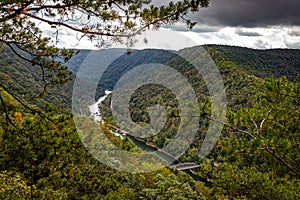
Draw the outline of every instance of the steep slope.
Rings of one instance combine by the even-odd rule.
[[[180,57],[175,53],[166,51],[148,49],[150,50],[137,50],[128,55],[123,55],[110,65],[107,70],[103,75],[98,85],[98,90],[102,91],[101,95],[105,89],[112,90],[114,86],[122,75],[134,68],[136,66],[148,63],[157,63],[170,66],[182,74],[188,81],[196,92],[199,102],[204,101],[209,96],[207,88],[203,79],[202,78],[200,73],[188,62]],[[227,60],[223,54],[211,48],[207,50],[211,56],[219,69],[222,77],[227,95],[227,101],[229,106],[233,108],[238,108],[246,104],[248,100],[248,97],[255,93],[255,82],[260,80],[258,78],[248,74],[233,62]],[[149,86],[145,86],[136,93],[140,93],[140,98],[142,95],[144,100],[150,100],[151,96],[155,96],[154,93],[157,95],[166,91],[161,90],[156,92],[154,88]],[[195,47],[186,49],[179,51],[183,53],[186,51],[193,52],[194,48],[196,53],[198,47]],[[197,55],[192,55],[196,58],[197,58]],[[136,102],[133,97],[132,101]],[[166,95],[170,97],[170,94]],[[171,99],[165,99],[166,101]],[[141,108],[141,105],[137,107]]]
[[[167,145],[172,139],[177,132],[180,122],[181,111],[175,94],[170,90],[158,84],[148,84],[141,87],[133,93],[129,103],[129,108],[131,112],[131,117],[134,122],[139,123],[150,123],[149,108],[153,105],[159,104],[163,106],[167,113],[167,117],[165,125],[157,135],[151,138],[147,138],[147,142],[151,143],[161,148]],[[204,81],[201,75],[190,63],[170,52],[165,53],[163,59],[159,57],[164,52],[152,50],[142,50],[134,52],[130,55],[126,55],[128,59],[120,58],[121,61],[118,66],[118,62],[108,68],[107,77],[112,77],[112,75],[124,74],[129,69],[137,65],[157,57],[157,63],[161,62],[172,67],[182,74],[192,87],[198,99],[200,109],[205,112],[210,112],[209,104],[210,100],[208,90]],[[237,67],[235,63],[226,60],[222,54],[213,49],[209,49],[209,53],[214,60],[222,76],[227,96],[227,106],[235,111],[244,106],[250,101],[250,97],[256,92],[256,84],[262,80],[249,74]],[[205,133],[208,127],[209,120],[202,118],[193,147],[197,148],[205,136],[201,133]],[[101,107],[101,112],[106,119],[113,124],[110,108],[110,102],[108,98]],[[196,55],[198,47],[182,49],[180,53],[191,55],[191,58],[198,59],[199,56]],[[110,79],[103,79],[112,81],[105,85],[110,89],[114,85],[118,77]],[[197,116],[205,113],[193,113]],[[185,89],[178,86],[178,91]],[[144,55],[145,59],[141,59]],[[121,70],[126,69],[125,72]],[[175,80],[174,85],[177,84]],[[131,56],[130,62],[128,61]],[[114,72],[112,74],[110,70]],[[100,82],[100,87],[102,86]]]
[[[65,110],[69,110],[70,100],[72,89],[70,82],[64,86],[57,86],[53,88],[49,88],[48,93],[45,97],[41,98],[36,97],[43,91],[43,83],[41,77],[41,70],[39,66],[33,66],[29,63],[21,59],[17,56],[6,46],[2,45],[0,52],[0,66],[1,64],[0,73],[0,80],[2,85],[10,90],[14,94],[20,98],[34,105],[41,107],[45,106],[45,104],[50,103],[59,106]]]

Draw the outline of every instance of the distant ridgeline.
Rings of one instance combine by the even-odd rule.
[[[282,49],[260,50],[252,49],[241,47],[217,45],[205,45],[204,47],[215,61],[220,68],[221,74],[223,66],[219,66],[225,63],[226,61],[228,65],[234,66],[233,70],[243,71],[243,73],[261,78],[272,77],[277,78],[285,75],[290,81],[294,81],[299,73],[300,75],[300,50],[292,49]],[[160,50],[153,50],[149,49],[147,50],[134,50],[129,54],[124,55],[111,64],[108,69],[104,74],[99,83],[97,97],[101,96],[104,92],[104,89],[108,89],[112,90],[114,85],[121,76],[136,66],[150,61],[153,63],[169,64],[171,66],[175,64],[170,62],[170,57],[166,56],[165,59],[161,57]],[[81,50],[79,54],[74,56],[67,64],[72,71],[76,73],[86,57],[90,52],[90,50]]]
[[[205,48],[217,64],[223,77],[229,104],[229,106],[235,106],[239,107],[245,104],[247,97],[253,93],[255,88],[253,85],[254,81],[259,81],[259,78],[286,76],[290,81],[294,81],[300,72],[300,50],[277,49],[271,50],[257,50],[239,47],[224,46],[218,45],[208,45],[203,47]],[[42,82],[39,76],[41,72],[39,66],[33,66],[19,58],[7,47],[3,45],[0,51],[0,81],[5,85],[23,98],[35,104],[43,105],[46,101],[69,109],[71,104],[72,82],[65,87],[59,86],[49,90],[49,94],[42,99],[32,99],[32,94],[38,93],[42,88]],[[95,97],[97,99],[104,94],[104,89],[112,90],[116,82],[127,72],[139,65],[146,63],[159,63],[171,66],[185,76],[189,81],[198,95],[198,98],[203,99],[207,94],[207,89],[204,83],[193,68],[185,61],[178,58],[177,54],[172,52],[161,54],[161,50],[149,50],[133,50],[129,53],[121,56],[112,63],[100,79]],[[85,58],[92,51],[88,50],[81,50],[79,54],[75,55],[67,64],[72,71],[76,74]],[[153,95],[153,87],[158,87],[149,85],[140,89],[144,94],[148,92]],[[154,93],[163,92],[158,90]],[[95,60],[96,63],[100,61]]]

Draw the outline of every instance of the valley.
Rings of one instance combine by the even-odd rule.
[[[226,119],[222,133],[211,152],[205,157],[198,156],[211,120],[212,106],[209,90],[201,74],[187,61],[177,56],[174,52],[150,49],[130,51],[111,63],[99,79],[93,98],[82,112],[88,114],[81,117],[82,130],[75,126],[72,110],[72,95],[74,80],[62,85],[50,88],[47,94],[39,95],[43,90],[43,81],[39,78],[40,70],[38,66],[33,66],[21,60],[3,44],[0,55],[1,68],[0,73],[1,102],[0,133],[1,148],[0,161],[0,179],[5,185],[17,181],[23,184],[13,189],[24,191],[24,198],[32,192],[38,198],[89,198],[112,199],[146,199],[151,195],[157,195],[161,186],[166,190],[170,189],[180,196],[190,199],[270,199],[275,195],[280,199],[297,199],[299,195],[299,178],[300,156],[299,145],[300,133],[299,114],[300,110],[299,101],[300,90],[298,77],[300,70],[300,50],[281,49],[259,50],[231,46],[211,45],[203,46],[215,63],[222,77],[226,94]],[[146,149],[139,148],[139,141],[132,142],[129,136],[119,137],[111,133],[111,125],[119,127],[114,119],[112,107],[112,99],[114,87],[121,77],[137,67],[149,63],[157,63],[170,66],[183,75],[193,89],[199,106],[200,113],[189,111],[188,116],[184,116],[178,99],[173,91],[158,84],[147,84],[140,87],[132,93],[128,106],[132,121],[142,127],[151,124],[154,119],[150,111],[153,105],[162,105],[165,122],[159,131],[154,135],[141,134],[140,141],[162,149],[172,143],[180,127],[182,117],[199,117],[195,136],[186,151],[177,159],[179,163],[194,163],[199,167],[190,175],[170,167],[163,167],[155,172],[139,173],[126,173],[111,168],[95,159],[83,142],[94,145],[91,149],[96,150],[103,146],[97,146],[100,135],[94,134],[97,130],[91,130],[91,121],[100,119],[98,113],[103,121],[100,125],[107,138],[117,147],[132,154],[139,154]],[[89,54],[90,50],[83,50],[66,63],[75,78],[83,62]],[[147,163],[142,160],[129,160],[125,155],[123,159],[129,163],[123,168],[147,167]],[[78,133],[83,130],[92,131],[84,138],[79,138]],[[193,54],[199,46],[178,51]],[[185,138],[179,138],[176,145],[185,146]],[[118,160],[114,160],[107,154],[107,160],[118,166]],[[181,83],[174,82],[175,87],[181,92]],[[17,101],[6,90],[19,97],[21,102]],[[192,125],[186,123],[186,131]],[[96,59],[90,63],[99,63]],[[108,145],[113,151],[115,147]],[[90,116],[91,111],[95,116]]]

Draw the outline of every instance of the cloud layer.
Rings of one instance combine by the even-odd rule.
[[[191,18],[203,24],[215,25],[247,27],[259,27],[264,26],[285,25],[289,25],[300,26],[300,0],[210,0],[210,7],[201,9],[200,12],[191,15]]]
[[[299,31],[298,27],[279,27],[273,26],[275,27],[262,28],[264,27],[249,28],[229,27],[225,27],[216,32],[206,33],[204,32],[200,33],[189,31],[191,32],[180,32],[190,38],[191,38],[200,45],[207,44],[218,44],[229,45],[240,46],[259,49],[284,48],[293,48],[300,49],[300,35],[298,35]]]

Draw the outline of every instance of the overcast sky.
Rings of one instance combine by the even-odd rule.
[[[194,39],[199,44],[224,44],[251,47],[252,48],[266,49],[271,48],[300,48],[300,0],[211,0],[208,8],[203,8],[197,13],[190,15],[190,18],[198,23],[194,30],[190,31],[186,31],[186,35]],[[184,27],[183,25],[177,25],[172,28],[173,30],[182,31]]]
[[[138,37],[141,42],[146,37],[148,41],[147,47],[155,47],[160,46],[163,48],[167,47],[177,49],[194,45],[209,44],[221,44],[250,47],[259,49],[280,48],[296,48],[300,49],[300,0],[210,0],[210,4],[208,8],[201,8],[199,12],[189,15],[190,18],[198,23],[193,30],[189,30],[183,23],[179,23],[172,26],[164,27],[158,33],[148,32]],[[70,41],[75,41],[70,38],[73,33],[70,31],[62,31],[59,44],[60,46],[69,47],[73,47],[78,43],[74,42],[70,45]],[[93,48],[91,44],[87,41],[83,41],[75,48]],[[155,4],[160,4],[168,2],[168,0],[154,0]],[[176,40],[177,35],[178,39]]]

